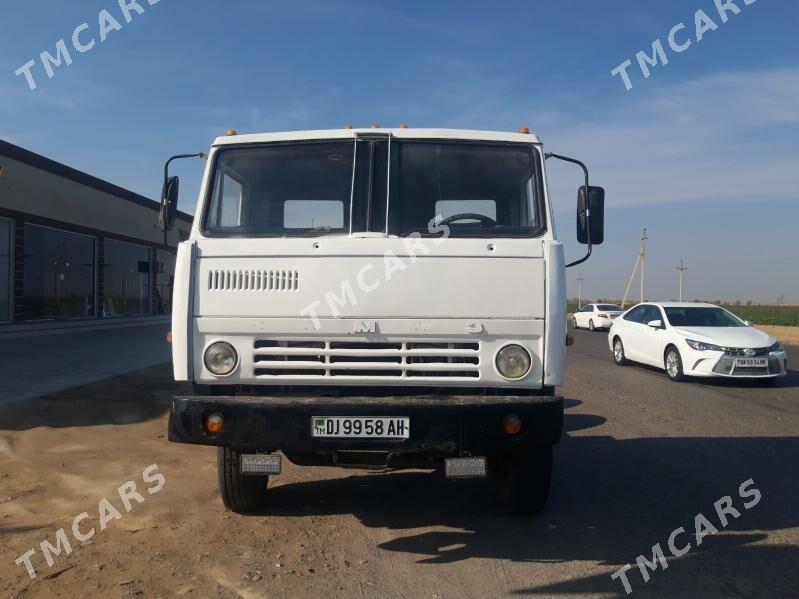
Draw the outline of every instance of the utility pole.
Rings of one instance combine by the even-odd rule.
[[[578,273],[577,279],[576,279],[578,283],[578,309],[581,309],[581,284],[584,279],[580,273]]]
[[[624,295],[621,306],[623,309],[636,273],[640,266],[640,301],[644,302],[644,264],[646,256],[646,242],[648,239],[645,227],[643,234],[642,241],[642,247],[638,254],[627,286]]]
[[[641,264],[640,280],[640,301],[642,304],[645,300],[645,295],[644,291],[645,287],[645,266],[647,247],[647,240],[648,240],[646,227],[645,229],[644,227],[642,241],[641,259],[640,266]]]
[[[680,262],[680,266],[676,268],[679,272],[679,301],[682,302],[683,300],[683,281],[684,273],[687,269],[687,264],[686,266],[681,258]]]

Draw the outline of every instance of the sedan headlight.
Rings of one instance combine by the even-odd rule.
[[[773,354],[785,352],[784,348],[780,342],[776,342],[771,346],[769,348],[769,353]]]
[[[496,368],[503,377],[510,379],[518,379],[524,377],[530,370],[532,361],[529,352],[523,347],[519,345],[509,345],[502,348],[498,353],[496,359]]]
[[[204,355],[204,362],[207,369],[213,374],[219,376],[225,376],[233,372],[237,364],[237,354],[232,345],[226,342],[215,342],[208,346]]]
[[[724,349],[717,345],[704,342],[697,341],[689,339],[686,339],[686,343],[693,349],[697,351],[724,351]]]

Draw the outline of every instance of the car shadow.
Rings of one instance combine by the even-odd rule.
[[[706,595],[744,592],[748,589],[769,589],[775,597],[783,590],[799,588],[798,547],[779,543],[762,544],[770,532],[799,527],[799,469],[785,466],[799,455],[799,438],[738,437],[734,438],[661,438],[620,440],[604,436],[566,436],[556,451],[553,486],[547,510],[532,518],[516,518],[496,513],[491,486],[483,480],[448,481],[439,473],[408,471],[289,483],[271,489],[271,506],[264,514],[301,518],[310,515],[353,514],[366,526],[394,530],[400,535],[379,545],[382,550],[414,555],[418,564],[445,564],[475,558],[486,558],[525,562],[591,561],[614,570],[645,553],[650,560],[653,545],[659,542],[665,548],[670,532],[682,525],[689,533],[683,539],[690,543],[696,514],[703,513],[723,533],[705,538],[701,545],[679,559],[671,558],[669,573],[652,575],[660,581],[644,586],[637,570],[629,575],[644,592],[675,588],[696,588]],[[589,576],[559,584],[537,586],[534,581],[518,592],[528,594],[570,594],[584,592],[623,592],[620,583],[607,576]],[[722,527],[714,508],[714,502],[727,495],[741,514]],[[761,501],[747,511],[738,487],[749,478],[761,493]],[[452,530],[417,531],[426,527],[446,527]]]

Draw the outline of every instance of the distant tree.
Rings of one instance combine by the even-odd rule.
[[[753,302],[751,301],[753,300],[747,300],[746,304],[747,306],[751,306]]]

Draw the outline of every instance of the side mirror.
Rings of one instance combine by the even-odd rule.
[[[179,189],[179,178],[176,176],[172,176],[165,180],[163,188],[161,205],[159,217],[159,226],[161,231],[165,232],[173,228],[176,215]]]
[[[604,238],[604,189],[600,187],[589,186],[586,194],[586,186],[581,186],[578,192],[577,215],[577,241],[582,244],[587,244],[589,240],[589,219],[590,221],[590,244],[595,245],[603,244]]]
[[[753,323],[751,321],[747,320],[743,323],[748,327],[752,327],[753,325]]]
[[[648,322],[647,325],[648,326],[652,328],[657,329],[663,328],[662,320],[658,319],[657,320],[653,320]]]

